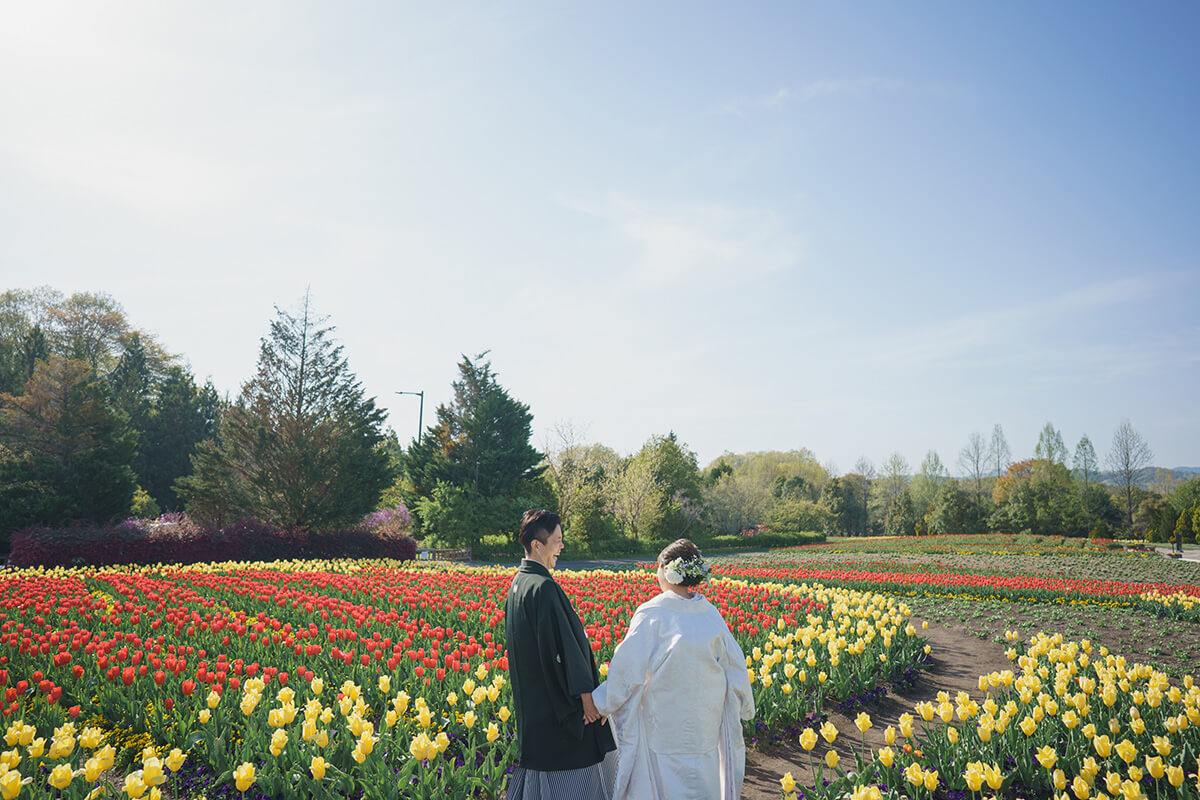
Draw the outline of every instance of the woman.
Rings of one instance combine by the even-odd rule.
[[[611,719],[618,744],[618,766],[613,800],[734,800],[740,796],[746,764],[741,721],[754,718],[754,703],[744,655],[717,609],[693,588],[706,581],[710,569],[693,542],[682,538],[665,547],[658,557],[657,578],[663,593],[637,608],[626,636],[614,652],[605,681],[593,691],[592,698],[598,711]]]

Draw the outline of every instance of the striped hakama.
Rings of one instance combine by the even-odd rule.
[[[517,767],[510,777],[504,800],[611,800],[617,771],[617,750],[607,752],[603,761],[584,768],[550,771],[543,771]]]

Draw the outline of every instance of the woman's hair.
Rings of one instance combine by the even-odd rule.
[[[703,558],[699,549],[690,539],[680,538],[665,547],[659,554],[657,564],[660,568],[679,558],[688,561],[695,560],[703,563]],[[685,576],[680,585],[686,587],[697,586],[704,581],[704,575]]]

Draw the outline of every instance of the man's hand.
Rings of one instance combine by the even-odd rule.
[[[597,721],[607,722],[607,718],[601,716],[592,699],[592,694],[590,692],[580,695],[583,706],[583,720],[585,724],[590,724]]]

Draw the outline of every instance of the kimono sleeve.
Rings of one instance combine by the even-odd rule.
[[[559,676],[562,682],[561,687],[567,697],[578,697],[593,690],[596,685],[590,649],[585,653],[575,635],[572,617],[575,613],[565,595],[559,589],[538,605],[538,617],[539,641],[544,643],[539,649],[545,674]]]
[[[606,680],[592,693],[592,698],[599,712],[606,716],[614,715],[631,697],[635,697],[645,682],[655,644],[654,626],[649,615],[639,609],[632,619],[625,637],[618,645],[610,662]]]
[[[740,707],[739,714],[740,719],[745,720],[753,719],[755,712],[755,705],[744,654],[724,620],[714,608],[722,624],[725,655],[720,664],[724,669],[729,690],[737,699]]]

